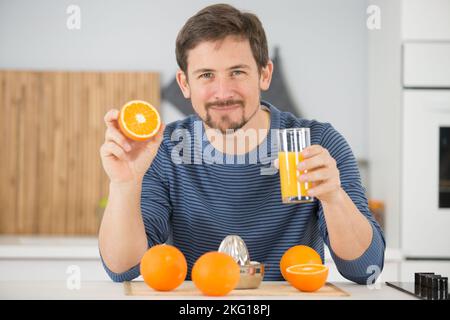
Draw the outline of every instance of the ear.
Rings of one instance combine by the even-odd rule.
[[[269,89],[272,77],[273,71],[274,66],[272,61],[270,60],[269,60],[266,66],[261,70],[260,81],[260,89],[264,91],[268,90]]]
[[[188,80],[185,74],[182,70],[178,70],[176,75],[176,79],[179,86],[185,98],[188,99],[190,98],[190,89],[189,85]]]

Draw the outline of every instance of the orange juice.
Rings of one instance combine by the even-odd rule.
[[[285,202],[308,202],[312,200],[312,197],[308,196],[307,191],[310,187],[310,182],[299,182],[298,177],[302,174],[297,168],[298,164],[303,160],[303,158],[300,152],[285,152],[281,151],[278,153],[279,165],[280,181],[281,185],[282,201]]]

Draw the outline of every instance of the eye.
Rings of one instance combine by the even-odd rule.
[[[211,79],[213,75],[211,72],[206,72],[208,73],[204,73],[199,76],[199,78],[207,79]]]
[[[244,74],[244,72],[240,70],[236,70],[232,71],[232,76],[238,76],[242,74]]]

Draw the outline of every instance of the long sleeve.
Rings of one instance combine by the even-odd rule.
[[[157,244],[165,243],[169,239],[170,227],[171,205],[169,197],[168,182],[165,176],[166,170],[165,166],[170,160],[163,142],[160,146],[157,155],[145,175],[142,183],[141,202],[141,212],[143,220],[149,248]],[[115,273],[108,268],[100,255],[103,266],[110,278],[115,282],[131,281],[140,275],[140,264],[137,265],[122,273]]]
[[[375,269],[381,273],[384,265],[384,261],[385,241],[383,233],[379,225],[374,218],[368,207],[368,202],[365,193],[365,189],[362,185],[356,160],[348,144],[342,135],[337,132],[329,123],[322,136],[321,145],[329,151],[332,157],[336,160],[338,168],[340,172],[341,186],[349,196],[359,210],[367,219],[372,226],[373,236],[370,245],[362,255],[356,259],[352,260],[346,260],[342,259],[335,254],[331,247],[322,206],[319,201],[319,208],[318,213],[320,230],[325,243],[329,247],[330,252],[339,272],[347,279],[360,284],[367,284],[367,281],[374,279],[374,275]]]

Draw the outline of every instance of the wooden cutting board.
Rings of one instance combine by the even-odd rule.
[[[234,290],[230,292],[229,296],[310,296],[342,296],[340,297],[350,296],[350,294],[334,285],[330,283],[326,283],[320,290],[310,293],[306,292],[302,292],[293,287],[286,282],[265,282],[263,281],[258,289],[250,289]],[[131,282],[124,282],[124,287],[125,295],[130,296],[176,296],[202,296],[202,294],[195,286],[192,281],[186,281],[179,287],[173,291],[165,292],[156,291],[149,287],[142,281],[133,281]]]

